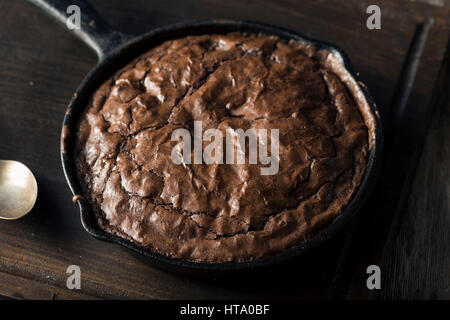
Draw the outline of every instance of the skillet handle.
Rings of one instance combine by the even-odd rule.
[[[87,1],[83,0],[26,0],[44,10],[48,14],[64,25],[85,43],[97,53],[100,61],[112,51],[133,38],[133,36],[125,34],[115,30],[91,7]],[[75,12],[72,5],[78,6],[80,14],[80,29],[74,29],[70,30],[67,25],[68,18],[72,16]]]

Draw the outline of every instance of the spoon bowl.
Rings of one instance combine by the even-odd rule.
[[[20,218],[27,214],[34,206],[37,196],[38,189],[36,180],[33,174],[28,167],[18,161],[6,160],[0,160],[0,219],[12,220]]]

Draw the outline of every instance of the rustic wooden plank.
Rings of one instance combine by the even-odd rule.
[[[64,179],[59,161],[59,132],[64,109],[77,85],[95,61],[95,55],[66,31],[29,4],[17,1],[0,2],[0,136],[0,158],[21,160],[36,173],[39,189],[38,203],[29,215],[18,221],[0,221],[0,272],[44,286],[31,296],[46,298],[47,286],[55,290],[65,290],[66,269],[69,264],[78,264],[82,271],[82,290],[79,294],[109,298],[292,298],[326,298],[345,234],[340,234],[333,240],[302,258],[282,268],[282,272],[260,272],[246,278],[206,280],[190,279],[164,273],[151,267],[136,255],[123,248],[96,240],[87,235],[80,225],[77,207],[70,202],[70,193]],[[365,1],[247,1],[172,1],[151,3],[143,0],[129,0],[125,6],[120,0],[113,0],[93,3],[106,19],[130,33],[142,33],[156,26],[189,19],[224,17],[262,21],[283,26],[311,36],[337,43],[347,51],[364,81],[369,87],[385,116],[389,114],[390,103],[398,76],[416,26],[427,14],[435,17],[435,25],[443,25],[448,15],[435,8],[418,4],[405,9],[403,1],[374,1],[382,6],[383,14],[382,31],[370,31],[365,28],[366,7],[373,2]],[[413,91],[425,101],[431,94],[434,71],[438,69],[444,31],[436,31],[427,45],[427,60],[423,60],[422,76]],[[14,284],[0,290],[0,294],[9,295]]]
[[[436,92],[433,88],[442,84],[446,77],[437,77],[444,67],[442,64],[436,65],[430,70],[430,60],[437,56],[443,57],[449,36],[450,23],[448,21],[441,25],[432,25],[421,57],[416,76],[406,108],[402,115],[400,122],[392,122],[396,126],[390,130],[394,135],[389,143],[388,139],[387,152],[379,181],[366,210],[371,213],[358,226],[358,236],[354,239],[357,244],[353,250],[352,254],[358,257],[353,270],[348,297],[367,297],[371,295],[365,286],[366,275],[365,271],[368,265],[375,264],[382,264],[381,257],[384,249],[389,243],[389,236],[392,222],[401,218],[397,214],[402,211],[409,192],[411,179],[414,175],[419,154],[430,118],[435,105]],[[439,41],[441,49],[437,52],[431,47]],[[442,12],[449,14],[449,9],[442,8]],[[425,88],[430,93],[419,92]],[[424,17],[426,21],[430,17]]]
[[[384,269],[388,282],[383,282],[382,298],[397,299],[450,299],[450,282],[449,278],[450,266],[450,259],[449,248],[450,240],[448,231],[450,224],[449,170],[450,156],[448,142],[450,129],[449,124],[450,119],[449,104],[443,106],[433,123],[421,161],[407,209],[407,218],[405,217],[392,248],[388,254],[387,261]]]
[[[385,253],[383,268],[385,276],[379,297],[386,299],[450,299],[450,252],[448,248],[450,241],[450,235],[448,231],[450,226],[450,175],[450,148],[448,144],[450,136],[450,103],[449,99],[450,81],[448,75],[450,71],[450,57],[448,55],[444,71],[447,76],[439,91],[441,92],[437,99],[437,109],[430,126],[421,156],[413,186],[399,225],[392,233],[392,246],[388,247]]]
[[[0,301],[3,298],[17,299],[21,300],[25,299],[30,300],[64,300],[68,299],[85,300],[94,300],[99,298],[83,294],[82,294],[75,290],[64,289],[46,284],[40,281],[36,281],[5,273],[0,271],[0,294],[1,292]]]

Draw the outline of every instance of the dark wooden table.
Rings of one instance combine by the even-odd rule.
[[[19,221],[0,221],[0,297],[47,299],[81,298],[155,298],[159,299],[186,298],[359,298],[449,298],[450,245],[449,178],[450,170],[448,88],[448,53],[446,49],[450,28],[450,9],[405,1],[237,1],[170,1],[118,0],[92,1],[93,5],[114,26],[128,33],[139,34],[157,26],[195,18],[231,18],[261,21],[282,26],[313,37],[336,43],[347,51],[362,79],[368,86],[381,110],[386,131],[386,153],[380,177],[370,199],[359,217],[331,241],[284,266],[230,279],[193,279],[165,273],[149,266],[140,257],[124,248],[91,238],[81,227],[76,206],[71,203],[71,195],[64,178],[59,159],[59,140],[61,123],[65,108],[76,87],[96,61],[95,55],[67,31],[25,1],[0,0],[0,159],[14,159],[24,162],[35,173],[39,187],[38,201],[31,213]],[[366,288],[366,267],[373,264],[381,265],[383,289],[373,292]],[[367,30],[366,25],[366,8],[371,4],[378,4],[382,11],[382,30]],[[82,290],[66,290],[67,267],[74,264],[81,267]]]

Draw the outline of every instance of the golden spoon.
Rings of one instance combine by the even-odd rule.
[[[12,220],[20,218],[27,214],[34,206],[37,196],[38,189],[36,179],[28,167],[18,161],[6,160],[0,160],[0,219]]]

